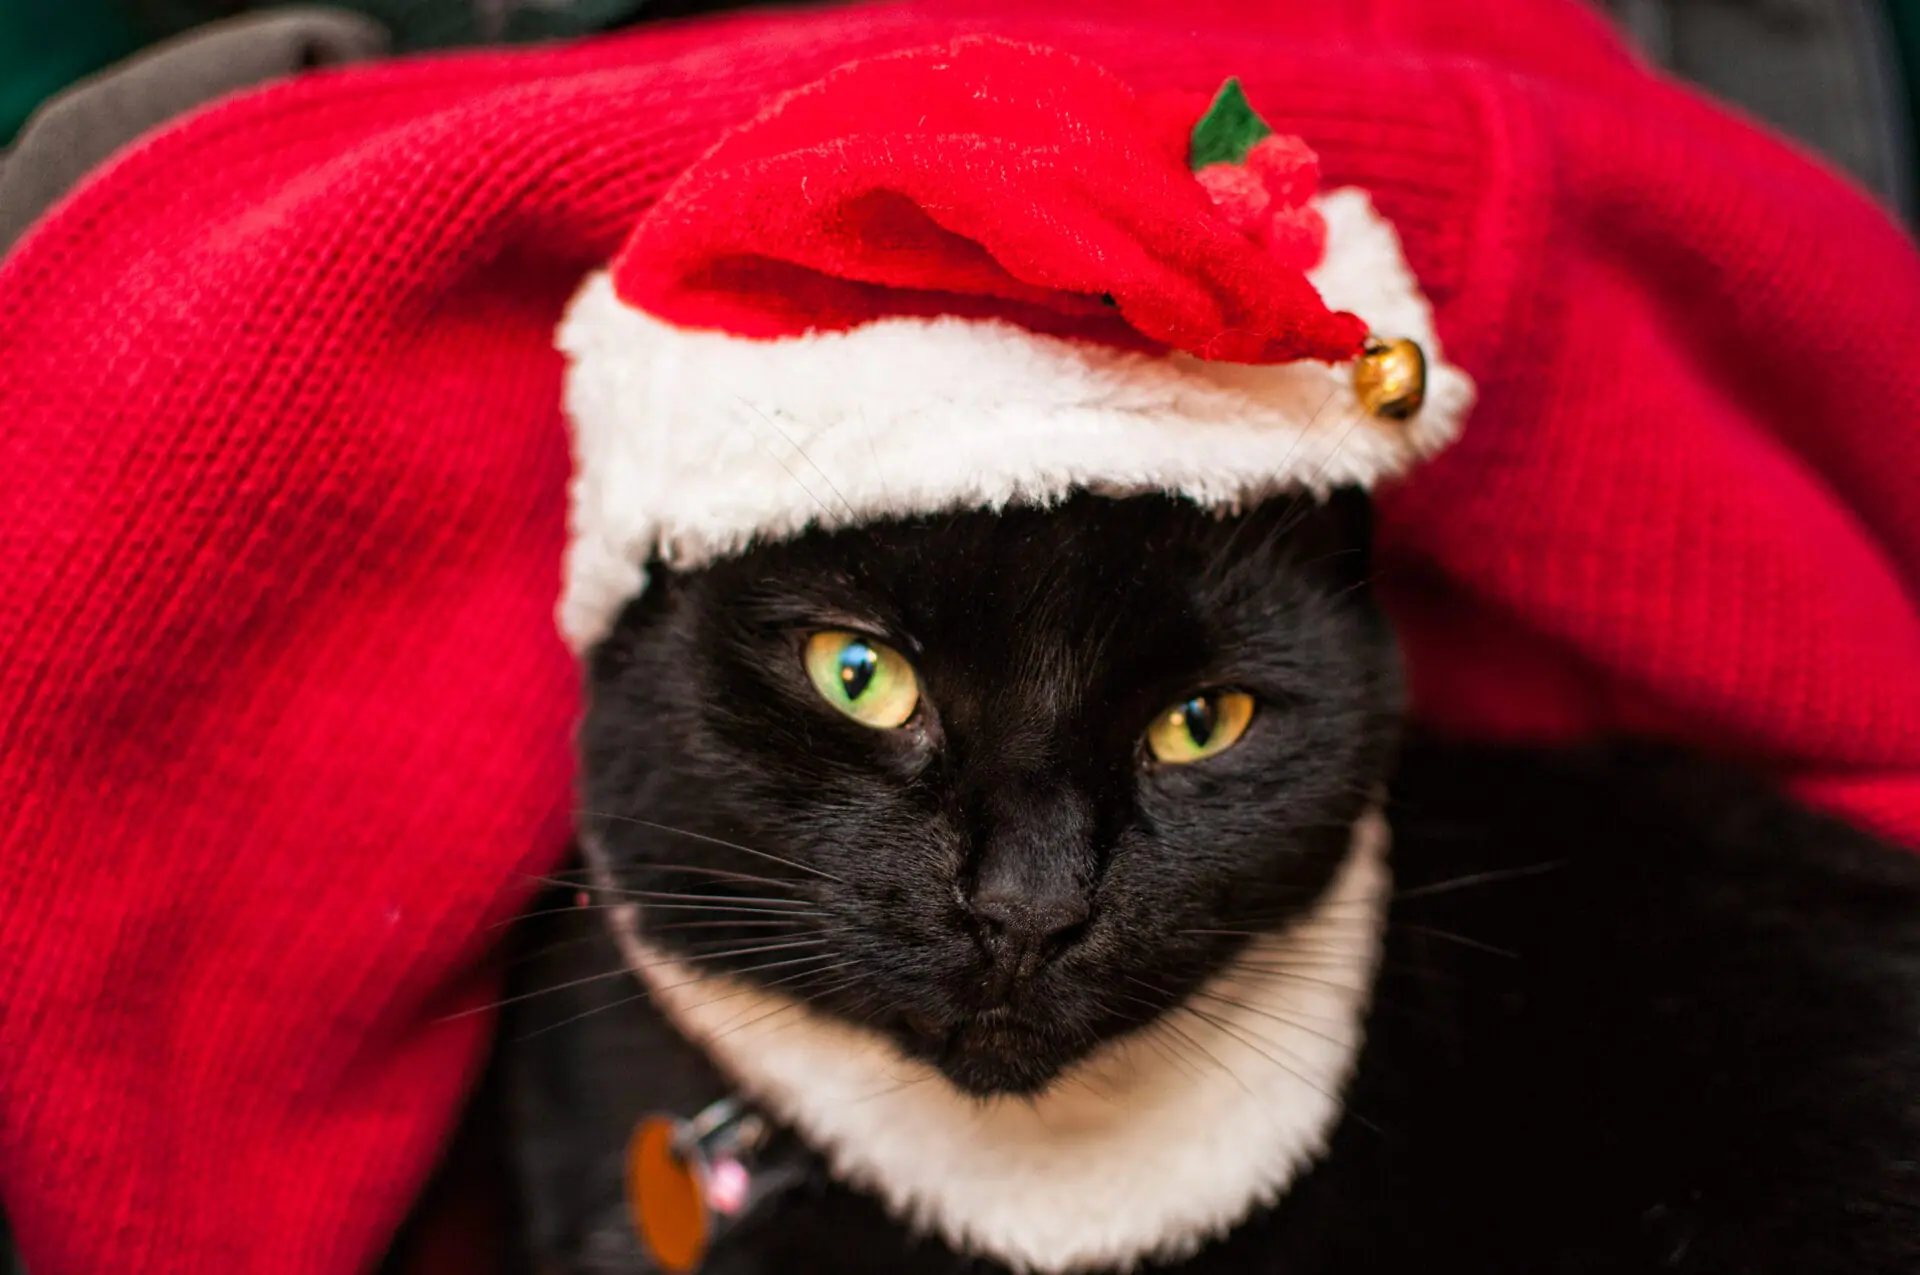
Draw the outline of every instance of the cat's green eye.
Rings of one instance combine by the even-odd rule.
[[[1146,743],[1153,757],[1162,763],[1183,764],[1199,761],[1223,752],[1242,738],[1253,716],[1254,702],[1251,696],[1238,691],[1218,691],[1198,695],[1173,706],[1161,714],[1146,731]]]
[[[911,664],[894,649],[846,631],[825,631],[813,634],[806,643],[804,661],[809,678],[821,696],[834,708],[864,725],[882,729],[898,728],[911,718],[919,702],[919,685]]]

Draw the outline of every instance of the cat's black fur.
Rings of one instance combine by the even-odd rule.
[[[1777,1272],[1891,1275],[1920,1269],[1920,859],[1794,807],[1760,785],[1695,760],[1629,749],[1549,756],[1400,743],[1392,640],[1368,596],[1363,502],[1271,506],[1225,521],[1171,501],[1083,499],[1051,511],[969,515],[804,538],[681,576],[661,572],[591,662],[582,824],[620,864],[623,887],[654,893],[653,941],[876,1027],[972,1093],[1034,1092],[1101,1041],[1151,1021],[1234,955],[1240,940],[1214,931],[1283,926],[1326,885],[1360,809],[1390,780],[1397,897],[1361,1063],[1330,1151],[1280,1202],[1180,1268],[1198,1272]],[[619,976],[516,1002],[505,1028],[506,1070],[531,1235],[549,1270],[642,1271],[620,1200],[620,1149],[635,1119],[658,1108],[693,1113],[726,1085]],[[906,1234],[873,1203],[820,1178],[717,1251],[708,1269],[732,1275],[997,1270]],[[913,658],[927,689],[923,716],[900,733],[877,732],[837,716],[809,688],[798,654],[805,633],[830,626],[883,637]],[[1138,742],[1157,709],[1207,686],[1249,690],[1261,708],[1241,745],[1190,768],[1154,765]],[[534,920],[515,990],[536,992],[616,968],[599,910],[565,908]],[[1010,883],[1037,901],[1032,915],[986,925],[975,902],[984,883]]]
[[[891,1033],[902,1050],[940,1065],[955,1084],[980,1094],[1037,1089],[1096,1044],[1149,1020],[1231,956],[1241,942],[1221,930],[1277,921],[1317,896],[1345,854],[1351,826],[1389,765],[1400,703],[1390,633],[1364,594],[1363,509],[1350,497],[1326,509],[1277,502],[1232,525],[1168,500],[1082,500],[1058,510],[969,515],[804,539],[748,554],[687,578],[659,577],[592,661],[590,707],[582,730],[584,823],[618,862],[624,888],[731,899],[804,898],[830,942],[811,977],[805,948],[707,960],[724,969],[768,968],[823,1007]],[[911,658],[926,688],[918,715],[901,730],[873,730],[833,711],[808,682],[799,653],[806,635],[821,629],[855,630],[890,642]],[[1158,766],[1143,760],[1141,733],[1166,706],[1208,686],[1243,689],[1263,705],[1242,743],[1202,766]],[[657,929],[658,941],[691,956],[769,946],[769,914],[707,912],[701,924],[737,915],[741,927]],[[983,896],[1024,898],[1024,913],[988,917]],[[721,843],[776,853],[797,869]]]

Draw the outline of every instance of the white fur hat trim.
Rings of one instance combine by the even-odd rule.
[[[623,303],[605,272],[588,278],[559,329],[558,344],[569,360],[564,400],[573,431],[575,470],[560,628],[576,652],[595,646],[645,584],[649,560],[690,569],[764,541],[887,518],[1058,501],[1078,489],[1118,495],[1163,492],[1216,508],[1241,508],[1282,491],[1371,485],[1404,472],[1454,439],[1475,398],[1471,379],[1443,358],[1431,313],[1391,228],[1362,191],[1344,188],[1317,200],[1329,227],[1326,260],[1308,275],[1330,307],[1358,314],[1377,335],[1417,340],[1427,356],[1426,403],[1409,421],[1374,418],[1356,400],[1349,367],[1310,362],[1257,366],[1208,362],[1183,354],[1150,355],[1030,332],[1011,323],[953,318],[889,318],[850,329],[768,341],[673,327]]]

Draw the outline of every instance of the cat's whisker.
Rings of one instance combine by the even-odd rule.
[[[1511,960],[1521,960],[1520,954],[1467,936],[1448,931],[1395,919],[1389,923],[1394,928],[1432,938],[1454,943],[1470,949]]]
[[[566,981],[552,986],[521,993],[482,1005],[448,1014],[434,1021],[438,1023],[452,1022],[543,996],[601,981],[614,977],[632,973],[625,965],[610,970]]]
[[[1189,1047],[1202,1055],[1222,1072],[1231,1078],[1248,1097],[1253,1097],[1252,1091],[1240,1074],[1222,1060],[1211,1050],[1169,1017],[1163,1021],[1163,1026],[1175,1035]]]
[[[823,917],[829,914],[821,910],[785,909],[725,904],[666,903],[648,902],[643,909],[648,914],[666,911],[691,911],[706,914],[717,914],[722,913],[786,918]],[[628,903],[607,905],[611,907],[635,906]],[[726,896],[713,896],[720,899]]]
[[[1334,941],[1323,944],[1295,943],[1287,948],[1251,954],[1243,958],[1239,965],[1285,965],[1296,962],[1304,966],[1352,966],[1361,952],[1381,930],[1376,924],[1362,928],[1357,928],[1345,942]]]
[[[1241,1000],[1201,989],[1192,994],[1196,997],[1265,1018],[1285,1028],[1307,1033],[1343,1049],[1351,1047],[1351,1041],[1343,1040],[1328,1033],[1309,1026],[1303,1021],[1269,1010],[1263,1009]],[[1343,1021],[1340,1017],[1311,1016],[1318,1021],[1330,1024],[1337,1024]]]
[[[584,866],[570,867],[555,867],[544,873],[518,871],[512,874],[530,882],[550,884],[563,887],[585,887],[591,879],[591,870]]]
[[[843,962],[836,965],[801,970],[778,978],[745,982],[731,990],[701,1002],[699,1008],[703,1009],[735,998],[799,982],[843,968],[852,962]],[[747,972],[823,959],[825,955],[767,966],[755,967]],[[679,987],[695,985],[709,981],[710,976],[702,976],[674,986]]]
[[[1167,1020],[1162,1006],[1157,1002],[1119,990],[1118,995],[1149,1010],[1153,1016],[1145,1026],[1130,1035],[1129,1040],[1137,1039],[1154,1046],[1159,1053],[1191,1079],[1199,1079],[1198,1074],[1184,1058],[1163,1039],[1158,1035],[1166,1030]]]
[[[823,988],[811,989],[801,988],[797,993],[801,1001],[809,1005],[818,1003],[828,997],[859,984],[860,976],[856,974]],[[826,969],[810,973],[809,977],[833,971]]]
[[[1344,898],[1346,899],[1331,900],[1323,904],[1320,911],[1322,915],[1338,918],[1344,913],[1361,913],[1369,918],[1378,913],[1380,905],[1378,900],[1370,898]]]
[[[1251,1097],[1253,1092],[1246,1085],[1242,1077],[1202,1043],[1178,1026],[1168,1014],[1161,1010],[1160,1023],[1180,1038],[1193,1049],[1205,1056],[1230,1077]],[[1128,980],[1151,991],[1160,991],[1155,986],[1132,975],[1127,975]],[[1156,1003],[1137,997],[1129,997],[1152,1009]],[[1185,1006],[1175,1005],[1174,1009],[1181,1009]]]
[[[788,941],[737,947],[715,952],[690,951],[689,956],[698,961],[718,961],[740,956],[753,955],[768,952],[827,946],[828,940],[821,938],[804,938]]]
[[[1109,1105],[1118,1107],[1119,1101],[1110,1084],[1099,1084],[1095,1081],[1106,1077],[1096,1074],[1082,1074],[1076,1070],[1071,1070],[1049,1088],[1048,1093],[1071,1089],[1077,1089]]]
[[[627,905],[618,903],[580,904],[571,903],[522,912],[491,924],[488,929],[500,929],[516,926],[528,920],[543,917],[563,915],[574,912],[605,912]]]
[[[1215,1026],[1219,1030],[1231,1036],[1336,1104],[1342,1104],[1341,1096],[1324,1086],[1326,1077],[1318,1074],[1309,1075],[1306,1061],[1282,1043],[1243,1024],[1237,1024],[1190,1004],[1184,1004],[1181,1010]],[[1293,1060],[1293,1066],[1267,1052],[1268,1048],[1278,1050]],[[1332,1041],[1345,1051],[1348,1042]]]
[[[1435,896],[1474,887],[1543,875],[1567,866],[1565,859],[1513,868],[1482,871],[1397,891],[1393,897],[1396,902]]]
[[[909,1076],[892,1085],[881,1088],[859,1098],[852,1099],[855,1104],[864,1104],[903,1092],[908,1089],[926,1083],[934,1077],[925,1074],[916,1076]]]
[[[1276,480],[1282,475],[1293,473],[1293,463],[1300,447],[1317,428],[1320,417],[1337,397],[1337,391],[1329,390],[1322,402],[1314,411],[1309,419],[1307,427],[1298,432],[1277,466],[1270,471],[1270,482],[1274,487],[1284,486]],[[1291,516],[1273,536],[1278,539],[1305,519],[1307,512],[1303,507],[1306,503],[1302,497],[1295,496],[1287,512]],[[1253,520],[1245,518],[1242,522],[1242,528]]]
[[[583,891],[589,888],[587,881],[573,881],[560,876],[524,873],[519,875],[529,882],[570,890]]]
[[[1345,996],[1363,995],[1371,991],[1377,981],[1370,978],[1360,979],[1350,965],[1329,965],[1301,968],[1280,964],[1266,967],[1250,967],[1243,970],[1249,982],[1284,982],[1307,986],[1321,987]]]
[[[1377,931],[1378,925],[1369,924],[1363,927],[1356,925],[1347,942],[1317,936],[1311,940],[1296,936],[1269,935],[1261,937],[1287,937],[1286,949],[1251,950],[1242,953],[1232,962],[1234,969],[1262,963],[1283,963],[1297,959],[1304,963],[1329,960],[1335,963],[1352,963],[1355,940],[1367,938]]]
[[[808,883],[691,864],[663,864],[648,862],[634,865],[632,871],[646,873],[657,872],[679,872],[696,874],[721,879],[780,888],[805,889]]]
[[[1247,973],[1258,979],[1275,979],[1313,985],[1344,993],[1353,994],[1365,993],[1371,989],[1371,982],[1354,983],[1317,977],[1301,972],[1285,962],[1269,965],[1244,965],[1237,967],[1238,971]]]
[[[1339,1096],[1327,1089],[1320,1078],[1306,1074],[1304,1060],[1283,1045],[1260,1034],[1188,1003],[1178,1007],[1178,1011],[1191,1016],[1227,1036],[1334,1102],[1339,1102]],[[1269,1050],[1278,1050],[1294,1060],[1291,1064],[1276,1056]]]
[[[720,1041],[733,1033],[802,1008],[801,1002],[794,1000],[782,1000],[770,1009],[766,1009],[744,1022],[738,1021],[738,1017],[707,1038],[709,1044]]]
[[[806,980],[837,972],[842,969],[855,967],[857,962],[850,959],[831,965],[803,971],[774,980],[768,980],[761,986],[772,987],[798,982],[803,984]]]
[[[1377,927],[1381,913],[1375,905],[1362,902],[1351,906],[1327,904],[1314,916],[1312,927],[1308,929],[1302,916],[1263,918],[1244,921],[1243,925],[1250,928],[1225,928],[1201,932],[1256,939],[1267,938],[1283,938],[1294,946],[1335,944],[1342,935],[1369,932]]]
[[[664,910],[707,911],[786,918],[822,917],[827,915],[826,911],[792,906],[785,900],[772,900],[773,906],[751,906],[758,902],[750,897],[721,895],[690,895],[685,897],[697,900],[712,899],[713,905],[670,905],[663,903],[649,903],[645,909],[649,912]],[[494,930],[510,928],[532,919],[579,913],[605,913],[636,905],[633,899],[616,899],[612,901],[571,902],[524,911],[491,923],[488,928]]]
[[[565,1028],[600,1013],[614,1010],[647,998],[648,994],[644,989],[633,994],[599,1005],[594,1006],[556,1022],[523,1033],[515,1038],[516,1043],[529,1041],[551,1032]]]
[[[826,976],[857,965],[855,960],[845,960],[835,964],[802,971],[774,980],[769,980],[758,984],[758,988],[769,988],[792,983],[800,984],[791,997],[774,1011],[746,1023],[729,1023],[710,1039],[716,1040],[785,1010],[802,1009],[824,997],[857,983],[859,978],[858,974],[840,980],[826,988],[808,990],[805,985],[807,981]],[[703,1009],[728,997],[723,997],[703,1004]],[[735,994],[743,994],[758,989],[750,986]]]
[[[1338,600],[1365,589],[1375,587],[1380,578],[1379,574],[1376,570],[1330,595],[1331,600]]]
[[[890,1008],[885,1004],[873,1001],[869,993],[862,991],[859,1004],[843,1008],[842,1014],[857,1025],[871,1024]],[[844,984],[822,991],[821,996],[834,994],[852,987],[858,989],[863,980],[857,973]]]
[[[840,503],[848,521],[857,524],[862,523],[857,507],[848,499],[824,468],[817,463],[807,449],[779,425],[778,421],[756,405],[749,404],[755,412],[788,443],[812,471],[817,474]],[[868,439],[871,448],[872,438],[869,432]],[[874,534],[869,526],[868,534]]]
[[[811,969],[738,987],[702,1002],[697,1008],[706,1009],[730,999],[789,983],[818,977],[852,965],[852,960],[837,964]],[[520,1038],[526,1039],[570,1024],[595,1013],[629,1004],[648,997],[655,991],[664,993],[702,984],[710,980],[711,975],[698,975],[677,983],[651,990],[643,988],[640,992],[591,1009],[558,1023],[549,1025]],[[755,974],[826,959],[830,953],[775,962],[766,962],[728,973]],[[724,1028],[710,1039],[716,1040],[746,1024],[737,1024]],[[628,966],[593,977],[597,979],[621,973],[634,973]],[[790,1001],[777,1008],[796,1008],[800,1001]],[[525,995],[532,996],[562,989],[557,987]]]
[[[1163,1013],[1167,1007],[1162,1001],[1150,999],[1116,989],[1112,989],[1119,995],[1131,1002],[1146,1008],[1157,1015]],[[1133,975],[1126,975],[1128,981],[1159,994],[1165,995],[1161,989],[1152,984]]]
[[[1357,970],[1351,962],[1333,962],[1310,964],[1283,961],[1265,965],[1240,967],[1237,972],[1245,975],[1248,981],[1270,983],[1278,981],[1322,987],[1348,996],[1368,992],[1378,980],[1371,970]]]
[[[807,924],[803,919],[782,920],[715,920],[670,922],[658,925],[647,925],[647,933],[659,933],[700,929],[755,929],[779,927],[790,928]]]
[[[1298,1067],[1291,1066],[1274,1057],[1245,1036],[1241,1036],[1235,1025],[1219,1019],[1190,1005],[1180,1006],[1181,1010],[1213,1023],[1217,1028],[1234,1036],[1243,1044],[1318,1093],[1360,1125],[1379,1136],[1385,1136],[1385,1130],[1351,1105],[1343,1094],[1327,1087],[1324,1076],[1307,1074]],[[1246,1034],[1288,1054],[1303,1066],[1304,1062],[1283,1046],[1250,1029],[1245,1029]]]
[[[739,403],[764,421],[814,470],[842,503],[846,519],[851,522],[859,522],[857,511],[823,470],[802,447],[761,408],[744,398],[739,398]],[[790,479],[833,520],[838,516],[792,469],[785,460],[765,444],[756,434],[754,438],[757,445],[786,472]]]
[[[1226,1034],[1233,1036],[1257,1052],[1263,1052],[1243,1038],[1234,1030],[1238,1025],[1223,1019],[1217,1015],[1197,1007],[1190,998],[1180,1002],[1172,1007],[1173,1012],[1188,1014]],[[1276,1048],[1286,1050],[1279,1042],[1267,1041],[1265,1037],[1246,1029],[1248,1033]],[[1278,1060],[1266,1055],[1270,1061],[1283,1066]],[[1305,1062],[1296,1057],[1295,1062]],[[1286,1070],[1293,1071],[1289,1066]]]
[[[606,812],[588,810],[581,813],[590,818],[608,819],[640,826],[741,852],[823,878],[836,884],[846,884],[843,879],[816,867],[788,859],[732,841],[649,820]]]
[[[1308,490],[1324,490],[1327,474],[1331,465],[1339,458],[1345,447],[1368,414],[1363,411],[1355,411],[1348,414],[1346,426],[1322,459],[1319,468],[1311,481],[1303,485]],[[1315,414],[1316,418],[1332,400],[1331,394],[1328,400]],[[1306,438],[1308,431],[1303,431],[1301,437]]]
[[[789,912],[802,901],[758,896],[745,896],[623,889],[607,891],[620,898],[642,901],[656,900],[670,902],[710,902],[716,904],[748,904],[759,905],[771,911]]]
[[[1164,1038],[1165,1019],[1157,1019],[1146,1031],[1134,1034],[1136,1038],[1155,1049],[1158,1054],[1180,1070],[1191,1079],[1197,1080],[1199,1075],[1183,1057]]]
[[[773,980],[746,982],[736,976],[755,975],[771,970],[828,959],[832,953],[825,953],[773,962],[766,962],[734,971],[725,971],[724,976],[733,979],[736,985],[700,1003],[696,1008],[703,1008],[739,996],[751,994],[762,988],[776,986],[793,978],[806,977],[818,971],[807,971]],[[662,994],[692,987],[712,986],[719,973],[695,973],[690,977],[654,990]]]
[[[508,968],[516,967],[527,963],[582,944],[608,937],[603,931],[595,930],[591,932],[556,940],[541,947],[536,950],[516,953],[508,963]]]
[[[1295,959],[1317,963],[1353,964],[1361,952],[1372,946],[1385,927],[1382,918],[1369,918],[1364,922],[1331,934],[1323,932],[1310,939],[1297,935],[1288,935],[1286,944],[1245,952],[1238,963],[1286,963]]]

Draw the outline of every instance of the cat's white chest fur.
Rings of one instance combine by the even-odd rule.
[[[1323,899],[1287,933],[1254,941],[1237,961],[1161,1024],[1102,1047],[1034,1099],[981,1100],[959,1092],[931,1066],[905,1058],[883,1037],[814,1012],[772,992],[695,971],[645,944],[631,907],[612,914],[623,951],[665,1012],[755,1099],[809,1138],[843,1180],[877,1195],[895,1215],[959,1248],[1023,1270],[1048,1273],[1114,1268],[1184,1255],[1276,1200],[1326,1146],[1360,1047],[1380,951],[1389,887],[1387,822],[1373,811],[1356,824],[1348,858]]]

